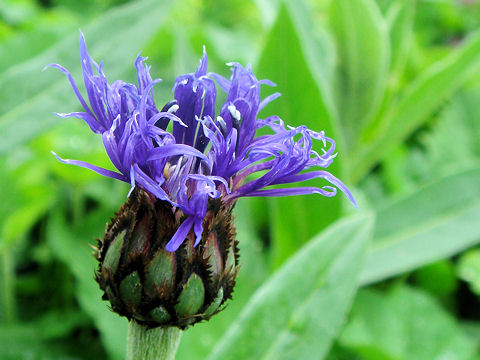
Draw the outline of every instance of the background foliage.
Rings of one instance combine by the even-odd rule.
[[[49,153],[53,149],[64,157],[81,159],[111,168],[101,143],[81,121],[59,119],[50,113],[71,111],[78,107],[64,76],[52,70],[40,71],[48,62],[62,63],[79,79],[78,28],[84,30],[92,57],[105,60],[105,71],[110,80],[121,78],[134,81],[133,61],[139,52],[149,57],[153,75],[164,79],[155,96],[168,102],[175,75],[195,70],[203,44],[207,47],[211,69],[228,77],[227,61],[250,62],[259,78],[270,78],[283,96],[263,110],[267,114],[278,114],[290,125],[305,124],[338,140],[338,157],[331,171],[346,182],[360,203],[358,212],[341,196],[331,199],[312,196],[277,199],[242,199],[235,210],[242,265],[234,298],[225,311],[208,322],[197,325],[184,333],[177,359],[480,359],[480,141],[480,3],[470,0],[232,0],[224,3],[211,0],[158,1],[96,0],[3,0],[0,4],[0,181],[3,190],[0,205],[0,359],[122,359],[125,346],[126,322],[109,311],[93,278],[95,263],[88,245],[101,235],[106,222],[125,199],[128,186],[81,169],[60,164]]]

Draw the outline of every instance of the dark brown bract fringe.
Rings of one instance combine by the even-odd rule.
[[[193,230],[188,234],[187,239],[176,252],[172,253],[165,250],[166,245],[186,217],[181,210],[175,209],[167,202],[156,199],[143,190],[135,189],[127,201],[107,226],[103,240],[99,240],[97,258],[100,263],[95,278],[104,292],[103,299],[109,301],[114,312],[152,328],[160,326],[175,326],[183,329],[190,325],[209,318],[223,309],[226,299],[231,299],[238,270],[238,243],[235,239],[236,234],[232,214],[234,204],[225,206],[221,199],[209,199],[202,240],[195,248]]]

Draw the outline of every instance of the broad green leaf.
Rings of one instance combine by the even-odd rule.
[[[45,169],[41,168],[38,159],[26,160],[13,157],[9,158],[2,157],[0,160],[0,167],[2,170],[2,175],[0,178],[0,186],[9,191],[4,191],[0,205],[0,242],[0,253],[6,251],[16,243],[23,239],[25,235],[34,223],[44,214],[51,205],[54,197],[54,193],[48,182]]]
[[[271,26],[275,20],[279,7],[280,0],[254,0],[261,14],[262,19],[265,26]]]
[[[267,115],[277,114],[288,124],[293,126],[306,125],[313,130],[318,131],[325,130],[327,135],[339,141],[337,148],[342,155],[341,136],[335,123],[335,116],[331,101],[332,97],[329,93],[329,88],[319,70],[319,63],[328,67],[322,71],[327,72],[332,50],[327,39],[314,29],[308,9],[302,1],[295,2],[289,1],[281,7],[276,21],[269,35],[260,57],[258,68],[258,78],[268,78],[277,84],[277,88],[272,89],[264,88],[268,93],[275,91],[281,92],[282,96],[267,106],[263,113]],[[273,254],[272,258],[273,266],[277,267],[301,245],[339,217],[341,206],[340,193],[337,198],[329,199],[314,195],[310,196],[270,199],[269,204],[272,227],[271,233]],[[340,167],[341,159],[337,159],[329,169],[332,173],[341,178]],[[323,181],[311,181],[311,186],[323,186]]]
[[[378,291],[372,290],[364,290],[360,291],[352,309],[351,318],[341,335],[339,341],[340,345],[347,348],[360,355],[362,359],[369,360],[385,359],[397,360],[450,359],[463,360],[471,360],[475,352],[474,343],[461,332],[460,328],[452,316],[445,311],[433,298],[422,292],[402,285],[385,295]]]
[[[412,52],[411,50],[413,43],[413,31],[415,8],[415,0],[396,0],[389,2],[388,10],[385,16],[388,25],[390,41],[390,65],[388,79],[385,90],[382,96],[381,104],[377,112],[366,127],[362,128],[362,135],[357,135],[356,141],[358,141],[371,132],[375,132],[375,129],[380,127],[389,119],[385,115],[389,110],[392,105],[392,101],[405,81],[405,69]],[[355,156],[353,152],[351,161],[356,161]]]
[[[458,264],[458,274],[460,278],[468,283],[470,288],[475,294],[480,295],[480,249],[474,249],[462,255]]]
[[[391,58],[390,65],[391,77],[394,76],[395,78],[389,80],[389,86],[392,87],[393,83],[398,86],[399,77],[402,73],[406,64],[411,48],[413,37],[413,27],[415,8],[415,4],[414,0],[395,0],[390,5],[386,17],[388,25],[390,37]]]
[[[433,263],[422,267],[414,272],[412,278],[414,284],[436,297],[440,299],[444,299],[451,295],[453,297],[458,288],[459,280],[455,271],[455,266],[450,259],[443,259]]]
[[[31,359],[38,360],[61,359],[90,359],[105,358],[104,351],[93,344],[90,338],[83,333],[81,327],[90,325],[90,321],[85,314],[75,310],[76,311],[51,312],[44,315],[40,315],[40,319],[35,319],[28,322],[18,322],[10,324],[0,324],[0,358],[3,360],[16,360]],[[75,335],[74,330],[77,331]]]
[[[0,254],[0,287],[0,322],[10,323],[14,322],[16,316],[15,285],[14,281],[15,277],[14,258],[10,251],[2,251]]]
[[[42,72],[43,67],[52,62],[61,64],[70,70],[79,85],[82,83],[79,53],[79,36],[76,32],[43,53],[28,61],[11,68],[0,76],[0,88],[3,89],[0,95],[0,131],[3,137],[0,147],[1,154],[43,132],[60,120],[52,112],[69,112],[79,108],[77,101],[64,75],[52,69]],[[152,37],[162,24],[168,13],[169,1],[146,0],[139,2],[135,2],[112,10],[83,29],[86,37],[89,51],[94,59],[105,60],[104,71],[112,82],[126,73],[128,69],[132,69],[135,56],[142,50],[142,46]]]
[[[360,216],[337,222],[307,244],[266,282],[253,296],[240,315],[232,324],[229,330],[220,341],[208,358],[209,360],[220,359],[322,359],[327,353],[333,339],[339,331],[355,292],[358,272],[363,262],[363,255],[372,225],[372,218],[368,216]]]
[[[101,300],[102,293],[94,279],[94,271],[97,265],[88,244],[93,243],[95,238],[102,235],[104,225],[112,214],[101,210],[91,213],[80,226],[75,228],[67,226],[59,207],[58,211],[53,211],[50,217],[47,228],[47,240],[55,255],[69,267],[76,279],[76,296],[82,309],[90,315],[101,335],[101,339],[111,358],[120,359],[124,357],[127,332],[127,320],[110,311],[107,302]]]
[[[360,180],[367,171],[427,120],[429,119],[434,111],[474,74],[480,70],[480,32],[476,32],[458,49],[442,60],[434,64],[430,67],[403,91],[398,101],[391,106],[387,118],[376,132],[370,132],[356,150],[351,153],[356,157],[351,175],[354,181]]]
[[[30,359],[38,359],[53,358],[52,354],[46,347],[42,345],[41,339],[38,335],[37,329],[33,328],[30,324],[19,324],[0,324],[0,345],[0,357],[5,360]]]
[[[476,345],[477,349],[480,349],[480,322],[476,321],[467,321],[469,320],[462,322],[461,325],[464,334],[466,334]],[[473,359],[475,360],[479,360],[480,358],[480,352],[479,354],[477,350],[477,356]]]
[[[337,0],[331,2],[329,17],[330,23],[336,38],[336,44],[338,51],[337,101],[341,122],[344,128],[348,144],[353,145],[363,127],[378,110],[386,87],[390,65],[390,44],[387,24],[374,0]]]
[[[174,35],[173,54],[173,62],[172,60],[173,70],[174,74],[180,74],[189,73],[193,71],[198,65],[190,45],[187,38],[185,31],[181,25],[174,25],[175,27]]]
[[[239,242],[241,267],[237,279],[233,299],[229,301],[227,307],[220,313],[207,322],[200,323],[184,332],[182,336],[181,343],[176,356],[176,360],[193,360],[197,359],[201,360],[205,359],[218,340],[234,322],[238,315],[253,293],[264,281],[268,275],[267,271],[268,269],[262,247],[259,239],[253,228],[251,215],[252,199],[243,199],[236,205],[235,214],[235,222],[237,230],[237,238]]]
[[[411,153],[402,171],[409,177],[425,182],[441,177],[456,171],[460,171],[480,165],[480,144],[478,140],[480,136],[480,117],[476,114],[480,114],[480,87],[478,86],[460,91],[449,103],[441,113],[435,125],[430,131],[420,138],[421,144],[420,148]],[[444,146],[448,143],[455,144],[454,146]]]
[[[363,285],[375,282],[417,268],[443,258],[449,257],[462,251],[471,246],[480,242],[480,229],[477,223],[480,216],[480,167],[443,178],[378,211],[372,246],[368,251],[365,266],[359,279]]]

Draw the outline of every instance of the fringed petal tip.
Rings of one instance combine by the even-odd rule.
[[[57,160],[65,164],[74,165],[89,169],[103,176],[112,178],[126,182],[129,180],[122,174],[106,169],[99,167],[83,161],[79,160],[64,159],[60,157],[53,151],[50,152],[57,158]]]
[[[61,66],[59,65],[54,63],[50,63],[46,65],[42,68],[41,72],[42,71],[43,72],[49,68],[51,68],[57,66]]]
[[[200,61],[199,60],[199,65],[195,73],[195,75],[197,78],[203,76],[205,76],[207,72],[208,60],[206,49],[205,45],[203,45],[202,53],[202,57]]]
[[[70,74],[70,73],[67,69],[60,65],[56,63],[49,63],[43,67],[42,72],[48,69],[49,68],[55,68],[59,70],[63,73],[66,74]]]

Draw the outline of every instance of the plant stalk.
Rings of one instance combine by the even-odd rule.
[[[11,252],[8,250],[4,250],[0,255],[0,282],[1,286],[0,293],[0,320],[9,323],[13,323],[16,317],[15,300],[15,293],[13,281],[14,279],[14,267]]]
[[[181,330],[175,327],[161,327],[150,329],[134,321],[130,321],[129,325],[127,345],[127,355],[126,360],[174,360],[175,356],[180,340],[181,334]]]

